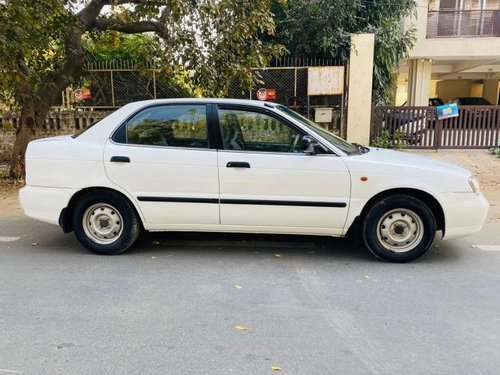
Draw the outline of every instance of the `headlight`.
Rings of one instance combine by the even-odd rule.
[[[470,178],[469,176],[469,183],[471,187],[473,192],[477,194],[479,194],[481,190],[479,180],[475,177],[471,176]]]

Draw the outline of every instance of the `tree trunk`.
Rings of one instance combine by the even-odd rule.
[[[31,140],[35,139],[42,129],[52,104],[54,104],[57,98],[66,87],[78,79],[81,74],[84,63],[84,55],[81,44],[82,30],[75,26],[70,26],[67,37],[65,41],[65,48],[66,56],[64,64],[54,71],[48,72],[45,77],[37,88],[32,88],[27,84],[23,87],[24,99],[20,120],[18,124],[9,175],[14,178],[19,179],[25,177],[25,155],[28,144]]]
[[[13,178],[20,179],[25,176],[25,155],[28,143],[36,137],[35,109],[34,107],[33,100],[27,100],[22,108],[16,131],[16,137],[11,160],[9,176]]]

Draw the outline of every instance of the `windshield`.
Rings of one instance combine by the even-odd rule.
[[[305,117],[290,109],[282,105],[275,106],[282,112],[300,122],[306,126],[311,130],[325,139],[330,143],[335,146],[342,151],[347,155],[360,154],[359,148],[347,142],[341,138],[322,128],[315,123]]]

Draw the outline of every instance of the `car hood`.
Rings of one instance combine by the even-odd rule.
[[[413,154],[408,152],[397,151],[370,147],[370,151],[364,154],[357,156],[365,162],[382,165],[388,168],[393,167],[398,170],[401,170],[401,167],[410,169],[414,172],[418,171],[425,172],[429,171],[434,173],[449,174],[466,178],[472,174],[470,171],[452,164],[436,160],[431,158]]]

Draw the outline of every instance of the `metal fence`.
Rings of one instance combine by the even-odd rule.
[[[153,63],[149,63],[137,61],[92,61],[87,63],[86,73],[82,80],[90,90],[91,98],[80,101],[76,101],[73,94],[76,87],[71,87],[62,93],[60,102],[54,107],[55,109],[112,110],[134,101],[161,98],[172,98],[189,97],[194,95],[181,83],[175,82],[166,74],[155,67]],[[347,88],[346,84],[342,95],[330,95],[312,96],[308,95],[308,72],[310,67],[345,66],[341,62],[327,59],[291,58],[273,59],[267,68],[253,69],[253,88],[243,88],[239,82],[234,81],[230,83],[226,97],[230,98],[251,99],[257,99],[256,93],[259,88],[275,88],[277,96],[275,102],[286,105],[307,117],[314,120],[315,108],[332,108],[332,121],[320,124],[326,129],[339,134],[345,134],[345,107]]]
[[[150,62],[127,60],[120,61],[87,62],[85,73],[81,80],[90,90],[91,98],[80,101],[75,100],[73,94],[76,87],[70,87],[62,93],[60,101],[53,107],[61,109],[86,109],[109,110],[118,108],[128,103],[135,101],[162,98],[177,98],[194,96],[182,83],[177,82]]]
[[[395,143],[403,144],[409,148],[429,149],[450,148],[486,148],[500,146],[500,106],[459,106],[459,117],[437,120],[435,107],[395,107],[382,106],[372,108],[371,141],[381,136],[384,131],[388,132]],[[403,136],[398,138],[397,131]]]
[[[310,119],[314,119],[315,110],[319,108],[332,108],[332,121],[320,124],[326,129],[337,134],[345,134],[345,129],[347,86],[345,76],[343,93],[339,95],[322,95],[314,96],[308,95],[309,67],[342,66],[346,68],[346,64],[336,60],[300,58],[284,58],[271,61],[270,67],[254,69],[253,87],[249,89],[243,89],[238,82],[233,82],[229,88],[227,98],[257,99],[257,89],[262,88],[272,88],[276,90],[276,98],[274,102],[287,106]],[[348,70],[344,69],[344,74]]]

